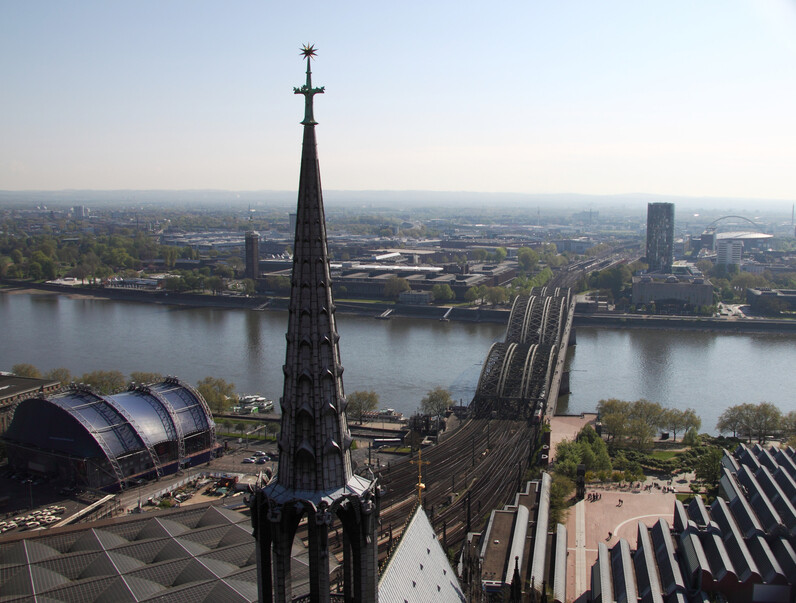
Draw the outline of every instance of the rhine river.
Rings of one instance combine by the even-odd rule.
[[[31,363],[43,371],[65,366],[76,376],[95,370],[143,371],[174,375],[194,385],[205,376],[219,377],[235,384],[238,393],[260,393],[276,400],[281,396],[287,312],[172,307],[150,304],[81,298],[47,293],[0,292],[0,370],[10,370],[15,363]],[[728,405],[765,401],[773,402],[784,412],[796,409],[796,339],[793,335],[743,334],[690,331],[620,330],[578,327],[577,344],[569,359],[572,395],[563,399],[558,411],[578,412],[593,411],[600,399],[613,397],[628,400],[645,398],[669,407],[694,407],[703,420],[702,431],[714,432],[717,417]],[[505,327],[494,323],[476,324],[397,318],[385,320],[337,314],[345,391],[373,390],[380,396],[380,405],[411,415],[427,392],[438,385],[449,389],[455,399],[468,404],[473,396],[483,362],[492,343],[503,339]]]

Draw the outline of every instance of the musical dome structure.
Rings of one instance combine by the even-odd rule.
[[[67,484],[113,491],[123,489],[132,478],[156,478],[208,460],[214,456],[217,447],[214,422],[210,410],[200,393],[176,378],[170,377],[162,382],[148,385],[131,385],[127,391],[112,395],[101,395],[85,385],[73,385],[55,396],[27,398],[18,404],[12,422],[3,437],[8,453],[9,463],[14,469],[43,475]]]

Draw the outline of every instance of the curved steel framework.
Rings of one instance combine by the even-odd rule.
[[[209,439],[211,450],[211,458],[215,456],[216,450],[214,445],[216,441],[215,425],[212,412],[201,394],[193,387],[174,376],[168,376],[163,382],[181,389],[176,389],[177,393],[182,397],[185,389],[191,394],[197,404],[187,404],[196,425],[200,425],[206,423],[209,435]]]
[[[156,452],[153,444],[150,440],[146,432],[139,427],[130,413],[121,405],[116,402],[112,397],[104,396],[100,396],[108,405],[120,415],[134,428],[135,432],[139,439],[145,446],[154,468],[157,474],[158,478],[162,476],[161,462]],[[102,407],[98,406],[98,409]]]
[[[528,296],[519,296],[515,299],[508,323],[505,341],[493,344],[486,357],[471,408],[476,417],[504,417],[521,418],[540,417],[545,409],[547,395],[569,309],[572,302],[570,290],[561,288],[535,287]]]
[[[182,468],[186,464],[185,437],[181,423],[174,408],[167,399],[158,392],[146,385],[140,384],[137,385],[131,384],[129,390],[145,394],[144,398],[156,412],[161,420],[167,433],[169,440],[177,442],[179,467]],[[158,474],[160,477],[160,468],[158,467]]]
[[[81,384],[71,384],[70,389],[82,403],[64,408],[91,434],[108,460],[121,488],[125,486],[126,475],[119,462],[119,452],[115,450],[103,434],[112,431],[125,451],[136,452],[145,449],[159,478],[163,473],[163,464],[147,434],[137,423],[129,411],[112,396],[104,396],[96,393],[88,386]],[[154,410],[160,419],[169,440],[176,443],[179,467],[184,467],[187,459],[184,429],[177,411],[163,393],[174,393],[185,401],[185,412],[189,412],[196,427],[206,425],[212,454],[214,453],[215,425],[209,408],[203,397],[191,387],[175,377],[168,377],[163,383],[174,389],[158,390],[145,385],[131,385],[128,391],[138,393]],[[104,418],[105,425],[97,427],[83,411],[89,409]]]
[[[116,453],[112,449],[103,435],[103,431],[108,431],[108,428],[102,429],[97,429],[89,419],[82,414],[81,410],[93,406],[99,409],[104,409],[103,399],[86,386],[73,383],[70,387],[79,397],[85,401],[85,404],[68,409],[71,415],[91,434],[106,456],[120,484],[124,484],[125,476],[123,471],[116,457]],[[114,421],[111,424],[112,426],[117,418],[113,417]]]

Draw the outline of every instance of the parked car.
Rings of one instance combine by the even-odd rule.
[[[247,464],[252,464],[256,462],[257,461],[253,458],[244,458],[242,461],[242,463]]]

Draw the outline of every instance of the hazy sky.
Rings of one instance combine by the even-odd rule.
[[[319,48],[313,83],[326,86],[326,94],[316,97],[315,112],[324,189],[449,190],[534,193],[646,193],[796,199],[796,0],[602,1],[531,0],[493,3],[462,1],[343,2],[6,0],[0,3],[0,189],[171,189],[296,190],[304,100],[291,92],[305,79],[298,48],[309,41]]]

